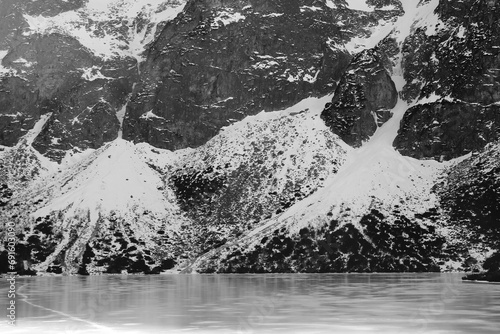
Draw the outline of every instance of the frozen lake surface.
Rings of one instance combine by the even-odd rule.
[[[267,275],[190,275],[59,277],[42,277],[20,278],[17,282],[17,327],[6,326],[5,316],[0,324],[0,333],[246,333],[497,333],[500,326],[500,285],[465,283],[460,280],[461,274],[271,274]],[[3,310],[7,302],[7,293],[2,293],[0,300]],[[0,291],[6,292],[7,283],[4,278],[0,283]]]

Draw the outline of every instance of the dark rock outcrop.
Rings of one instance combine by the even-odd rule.
[[[401,2],[398,0],[366,0],[366,4],[376,9],[380,9],[387,6],[392,6],[397,10],[402,11],[403,9]]]
[[[384,65],[388,63],[388,57],[382,52],[377,49],[369,49],[357,54],[348,67],[341,79],[331,103],[327,105],[321,115],[326,124],[348,144],[357,147],[369,138],[379,126],[388,120],[391,115],[389,110],[396,105],[398,97],[396,88],[389,74]]]
[[[7,184],[2,184],[0,187],[0,207],[6,206],[9,201],[13,195],[13,191],[11,190]]]
[[[500,138],[500,105],[483,106],[461,102],[442,101],[433,103],[418,105],[411,108],[406,112],[396,138],[393,144],[395,148],[403,154],[419,159],[447,160],[459,157],[471,152],[480,150],[487,144]]]
[[[456,102],[440,102],[414,107],[408,111],[401,125],[401,129],[394,143],[397,149],[406,155],[421,158],[448,159],[458,157],[471,151],[480,150],[489,142],[498,138],[498,108],[496,104],[500,99],[500,82],[497,77],[500,66],[500,36],[497,32],[499,27],[500,5],[497,1],[460,1],[441,0],[435,11],[441,21],[434,27],[420,27],[404,41],[402,63],[406,82],[401,95],[407,101],[429,97],[433,94],[450,98]]]
[[[46,17],[50,17],[55,16],[61,13],[77,9],[82,7],[86,1],[84,0],[74,0],[70,1],[64,0],[46,0],[44,1],[30,1],[25,4],[27,13],[37,15],[41,15]]]
[[[41,153],[56,161],[60,161],[63,158],[67,151],[74,148],[77,151],[89,148],[96,149],[102,146],[106,142],[112,141],[117,138],[119,127],[120,126],[115,111],[109,103],[105,102],[98,102],[93,107],[84,109],[81,113],[74,117],[73,114],[66,113],[60,105],[60,111],[52,115],[46,123],[42,130],[33,143],[33,147]]]
[[[0,77],[0,145],[13,146],[19,141],[19,138],[26,134],[34,125],[39,118],[39,114],[33,111],[38,99],[37,93],[31,90],[27,82],[20,78],[12,76]]]

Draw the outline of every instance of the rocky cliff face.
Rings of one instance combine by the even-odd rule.
[[[32,128],[41,115],[51,112],[52,119],[34,143],[38,151],[59,163],[67,152],[96,148],[119,135],[111,114],[119,114],[118,118],[124,117],[122,110],[134,88],[123,123],[124,138],[138,142],[145,141],[157,147],[173,149],[198,146],[208,141],[223,127],[262,110],[275,110],[290,106],[308,96],[320,96],[332,92],[354,53],[344,45],[358,36],[368,36],[379,21],[390,22],[403,12],[399,1],[375,1],[368,4],[374,8],[382,9],[368,12],[353,10],[343,1],[243,1],[226,3],[218,1],[188,2],[180,15],[173,19],[184,5],[182,1],[172,0],[135,5],[129,11],[130,4],[114,1],[106,6],[95,1],[69,3],[57,0],[46,2],[2,2],[2,12],[5,16],[2,32],[3,72],[0,91],[2,104],[2,145],[12,146]],[[75,132],[75,124],[83,124],[95,106],[104,112],[97,118],[90,116],[88,123],[98,122],[106,134],[100,139],[94,139],[92,133],[83,125]],[[139,73],[137,61],[144,51],[145,60]],[[149,41],[153,42],[145,50],[143,46]],[[160,33],[154,40],[155,27]],[[101,103],[109,105],[104,110]]]
[[[19,244],[18,271],[90,274],[132,272],[158,273],[164,270],[210,272],[324,272],[427,271],[464,269],[466,257],[482,259],[498,246],[498,145],[497,4],[493,1],[330,0],[146,1],[19,1],[0,2],[0,239],[7,223],[14,223]],[[6,264],[6,251],[0,248],[0,267]]]
[[[388,71],[384,66],[383,57],[388,58],[383,51],[376,49],[370,49],[361,52],[354,57],[341,79],[331,103],[326,106],[322,116],[326,124],[348,144],[358,147],[372,136],[377,128],[384,123],[391,117],[390,110],[395,107],[398,97],[397,91]]]
[[[208,1],[190,1],[181,15],[166,25],[156,41],[148,47],[146,62],[141,66],[142,78],[128,107],[124,127],[124,137],[135,142],[145,141],[155,146],[170,149],[199,146],[215,135],[222,127],[263,110],[269,111],[288,107],[309,96],[323,95],[334,90],[352,55],[342,46],[355,35],[363,35],[380,20],[389,21],[401,13],[398,9],[361,13],[323,1],[247,1],[225,2]]]
[[[407,111],[402,121],[402,125],[394,142],[395,147],[403,154],[420,159],[429,158],[440,160],[447,160],[462,156],[474,151],[480,150],[487,144],[497,140],[499,133],[498,125],[500,121],[499,106],[493,105],[470,104],[462,101],[447,101],[442,101],[419,105],[411,108]]]
[[[5,19],[0,37],[0,53],[2,60],[0,83],[0,126],[2,132],[0,145],[13,146],[32,128],[42,115],[50,113],[51,117],[34,143],[34,147],[52,160],[60,162],[68,151],[82,151],[88,148],[97,148],[118,137],[120,111],[126,103],[134,85],[138,80],[138,54],[142,51],[141,44],[147,41],[149,35],[154,35],[153,29],[159,22],[143,21],[153,14],[161,13],[168,18],[168,11],[179,7],[182,3],[178,1],[165,1],[162,7],[152,9],[146,5],[137,9],[126,7],[119,1],[111,2],[106,6],[95,1],[81,2],[52,1],[6,1],[2,2],[1,12]],[[99,10],[107,12],[104,16]]]
[[[438,19],[433,26],[419,28],[407,38],[403,47],[403,61],[405,84],[401,95],[407,100],[431,98],[432,102],[428,105],[415,107],[404,120],[399,134],[394,143],[395,147],[405,154],[419,158],[451,159],[472,151],[481,149],[488,143],[498,138],[499,119],[495,104],[499,101],[498,67],[499,63],[500,38],[497,32],[500,7],[496,1],[479,1],[472,3],[466,2],[440,1],[434,12]]]

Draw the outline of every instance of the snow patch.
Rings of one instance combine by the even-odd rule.
[[[423,104],[432,103],[440,101],[446,101],[453,102],[456,100],[449,95],[443,97],[443,96],[435,94],[435,92],[434,92],[427,97],[425,97],[417,101],[416,104]]]
[[[347,6],[347,8],[354,10],[356,10],[370,12],[374,11],[374,8],[369,6],[366,2],[365,0],[346,0]]]
[[[128,104],[128,101],[127,103],[123,105],[123,106],[116,114],[118,120],[120,125],[118,133],[118,138],[121,139],[123,138],[123,126],[124,118],[126,113],[126,109]]]
[[[331,102],[333,95],[328,95],[320,98],[312,97],[304,99],[293,106],[285,109],[272,112],[263,111],[255,115],[245,117],[244,119],[239,122],[229,126],[222,128],[222,131],[227,131],[240,128],[239,127],[251,126],[252,123],[269,122],[275,119],[296,114],[298,112],[307,110],[307,113],[317,120],[324,108],[325,104]],[[327,129],[323,122],[320,120],[319,125]]]
[[[245,16],[238,12],[234,12],[231,8],[227,10],[220,10],[214,18],[214,20],[216,23],[220,22],[224,25],[229,25],[229,24],[238,22],[242,20],[245,20]]]
[[[4,67],[2,64],[2,62],[5,57],[8,53],[10,51],[6,50],[0,50],[0,77],[9,75],[10,74],[14,73],[12,69]]]
[[[410,35],[415,29],[425,26],[427,35],[433,35],[438,32],[441,28],[437,28],[439,24],[444,30],[444,24],[439,18],[435,11],[439,3],[439,0],[432,0],[422,4],[416,1],[410,0],[402,0],[401,2],[405,11],[404,20],[399,20],[396,34],[398,43],[402,43],[406,37]]]
[[[22,141],[21,139],[17,145],[17,146],[24,145],[26,145],[31,146],[36,137],[39,135],[47,121],[49,120],[52,115],[52,113],[48,113],[43,115],[42,115],[38,121],[35,125],[32,130],[28,131],[29,132],[25,135],[24,135]]]
[[[334,0],[326,0],[326,6],[332,9],[336,9],[337,7],[333,1]]]
[[[41,171],[51,173],[49,172],[54,172],[57,168],[58,164],[44,156],[32,147],[32,145],[37,136],[39,135],[47,122],[51,117],[53,113],[48,113],[41,116],[39,120],[35,123],[34,127],[25,135],[22,138],[14,148],[18,150],[28,150],[36,156],[41,167]]]
[[[74,165],[86,159],[97,150],[88,148],[80,152],[79,150],[67,151],[66,155],[64,157],[61,161],[60,165],[60,169],[65,169],[70,168],[70,166]]]
[[[99,70],[103,67],[94,66],[90,68],[81,68],[77,69],[80,70],[84,73],[82,73],[82,78],[88,81],[93,81],[98,79],[113,80],[113,78],[104,76]]]
[[[462,26],[461,27],[460,25],[459,30],[456,35],[459,38],[463,39],[465,36],[466,29]]]
[[[155,114],[154,114],[152,110],[149,111],[145,113],[140,116],[141,119],[154,119],[152,118],[160,119],[164,119],[164,118],[159,116]]]
[[[285,15],[282,13],[269,13],[271,14],[265,14],[261,16],[263,17],[279,17]]]
[[[21,57],[16,60],[13,61],[13,63],[18,64],[20,64],[24,66],[29,68],[35,65],[37,63],[31,62]]]
[[[118,39],[114,35],[108,34],[105,30],[101,31],[94,30],[86,26],[84,16],[75,12],[65,12],[53,17],[23,15],[29,26],[31,34],[44,34],[59,33],[73,37],[94,54],[104,59],[108,59],[127,55],[124,51],[127,47],[126,43]]]
[[[303,81],[310,82],[308,83],[312,83],[316,82],[318,76],[320,71],[318,70],[314,76],[313,76],[309,74],[305,74],[303,78]]]
[[[364,36],[356,36],[344,45],[338,45],[331,39],[328,40],[329,46],[338,49],[343,48],[353,55],[366,49],[370,49],[374,47],[381,41],[390,34],[394,37],[399,45],[403,43],[405,38],[410,35],[411,32],[420,27],[426,27],[426,35],[432,35],[437,33],[440,29],[444,29],[444,24],[439,20],[438,15],[434,12],[440,0],[432,0],[426,3],[421,4],[417,1],[411,0],[400,0],[403,6],[404,14],[396,20],[391,21],[379,20],[378,25],[371,27],[368,34]],[[351,9],[365,10],[369,8],[364,1],[358,1],[352,0],[349,2],[352,7]]]
[[[313,6],[301,6],[300,9],[301,12],[309,11],[313,11],[313,12],[317,11],[321,11],[322,9],[321,7]]]
[[[379,20],[378,25],[373,26],[369,28],[368,33],[364,36],[358,36],[354,37],[349,41],[343,45],[339,45],[335,43],[332,39],[328,38],[328,43],[333,47],[337,49],[339,48],[343,48],[351,54],[355,54],[360,52],[366,49],[370,49],[374,47],[392,32],[396,26],[397,27],[404,16],[403,16],[394,21]]]
[[[388,11],[397,10],[397,8],[393,5],[388,5],[377,9],[377,10]]]
[[[252,65],[252,68],[257,69],[268,69],[274,66],[279,66],[279,63],[273,60],[266,60],[262,61]]]
[[[368,12],[372,12],[376,10],[387,11],[396,10],[397,8],[393,5],[388,5],[375,9],[375,7],[372,7],[367,4],[365,0],[346,0],[347,6],[348,9],[354,10]],[[328,3],[327,1],[327,6],[329,6]]]

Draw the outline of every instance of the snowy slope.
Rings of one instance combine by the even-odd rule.
[[[104,59],[119,57],[133,57],[142,60],[140,55],[144,50],[144,46],[153,40],[158,25],[174,18],[183,9],[186,0],[151,0],[135,2],[120,0],[90,0],[81,8],[77,10],[64,12],[52,17],[23,15],[29,26],[24,35],[37,34],[62,33],[74,37],[85,47],[89,49],[96,55]]]
[[[285,180],[288,173],[299,173],[308,166],[314,164],[315,156],[329,150],[334,149],[341,155],[351,148],[331,133],[319,116],[325,104],[330,100],[332,96],[326,96],[321,98],[308,98],[287,109],[273,112],[262,112],[254,116],[248,116],[241,121],[222,129],[220,133],[206,144],[195,150],[190,154],[186,156],[186,167],[191,167],[207,162],[213,166],[220,166],[230,163],[230,170],[234,170],[238,166],[251,163],[252,155],[254,151],[253,146],[267,144],[267,149],[278,152],[283,156],[283,163],[278,168],[282,175],[277,175],[279,180]],[[292,163],[290,156],[296,156]],[[272,141],[272,148],[268,145]]]
[[[100,216],[105,216],[113,212],[120,213],[124,215],[141,213],[148,211],[159,221],[170,215],[176,215],[175,199],[165,186],[162,173],[162,169],[174,164],[182,154],[163,150],[159,153],[152,153],[153,148],[146,144],[135,145],[119,138],[97,150],[89,150],[79,153],[69,152],[59,165],[41,155],[30,146],[32,142],[50,115],[45,115],[16,147],[6,149],[1,156],[4,161],[9,161],[13,153],[23,150],[31,152],[34,156],[39,166],[38,177],[28,188],[18,189],[18,198],[36,202],[44,203],[39,209],[30,213],[35,218],[51,214],[53,212],[64,212],[62,219],[66,221],[76,216],[89,213],[89,223],[95,224]],[[17,169],[13,167],[9,169],[13,171]]]
[[[429,34],[435,32],[439,23],[439,19],[434,12],[440,0],[432,0],[421,4],[416,1],[400,0],[404,11],[404,15],[391,21],[380,20],[378,25],[369,28],[370,32],[365,36],[356,36],[344,45],[334,45],[339,48],[344,48],[349,52],[353,54],[375,47],[380,41],[390,34],[394,36],[399,44],[401,45],[410,32],[419,27],[426,27]],[[365,11],[373,11],[373,8],[368,6],[364,0],[352,0],[348,2],[350,9]]]
[[[374,201],[378,201],[389,207],[400,204],[401,199],[405,199],[405,206],[408,215],[412,216],[416,213],[422,213],[437,204],[435,196],[430,194],[430,190],[438,174],[446,166],[433,160],[423,161],[405,157],[393,149],[392,143],[397,134],[401,120],[404,114],[411,106],[400,99],[396,107],[392,110],[393,116],[388,122],[380,127],[370,140],[360,148],[352,151],[348,157],[346,162],[336,175],[332,175],[326,182],[322,189],[293,207],[280,217],[282,221],[295,226],[295,230],[300,228],[315,220],[315,216],[325,216],[330,211],[335,217],[340,215],[344,203],[352,208],[351,215],[345,221],[352,222],[360,219]],[[437,5],[438,0],[419,6],[415,1],[402,1],[405,12],[404,16],[398,19],[391,28],[385,31],[398,41],[400,47],[406,36],[414,29],[421,26],[431,27],[437,23],[435,15],[431,14]],[[393,80],[396,84],[398,91],[402,90],[404,83],[402,76],[401,63],[394,68]],[[374,46],[387,35],[378,33],[369,39],[369,43],[366,47]]]
[[[255,247],[263,237],[271,235],[272,231],[285,228],[290,234],[297,234],[305,227],[320,228],[333,219],[340,223],[337,230],[346,224],[353,224],[363,236],[363,228],[359,223],[373,208],[389,216],[395,211],[411,220],[439,206],[438,199],[431,189],[442,171],[454,162],[446,164],[430,160],[418,160],[403,156],[393,148],[392,144],[397,134],[404,112],[413,105],[428,101],[416,101],[411,105],[400,99],[392,112],[393,116],[388,122],[379,127],[371,139],[358,149],[347,150],[346,160],[337,173],[330,174],[321,187],[310,196],[295,204],[281,214],[268,220],[238,240],[232,240],[229,246],[238,245],[243,249]],[[402,1],[405,14],[389,26],[382,26],[380,30],[375,29],[371,37],[358,42],[356,48],[349,48],[350,53],[373,47],[389,35],[396,40],[400,49],[406,36],[419,26],[433,27],[439,22],[433,13],[438,1],[433,1],[420,5],[413,1]],[[392,79],[400,93],[405,83],[400,62],[401,55],[397,55]],[[219,256],[216,250],[197,260],[187,271],[205,266],[207,261],[215,256]],[[358,10],[368,10],[365,6]]]
[[[236,235],[244,235],[267,219],[278,215],[291,205],[315,192],[329,175],[334,174],[344,162],[346,153],[350,148],[328,129],[321,119],[320,114],[326,102],[331,96],[320,98],[308,98],[294,106],[280,111],[259,113],[225,128],[215,137],[201,147],[186,153],[181,159],[171,174],[167,176],[170,180],[181,206],[192,220],[194,224],[187,229],[200,242],[192,242],[194,248],[200,247],[202,251],[228,240],[232,240]]]
[[[165,215],[169,205],[161,192],[156,189],[163,184],[160,175],[147,166],[140,158],[140,151],[131,143],[121,140],[116,140],[90,155],[90,156],[77,164],[66,168],[62,175],[54,179],[48,186],[44,186],[45,190],[49,189],[49,198],[53,198],[43,208],[33,213],[34,216],[43,216],[55,210],[64,211],[67,207],[66,215],[74,215],[76,210],[91,210],[91,221],[96,223],[98,213],[105,214],[113,210],[125,212],[132,211],[134,206],[149,210],[159,215]]]
[[[135,145],[119,138],[98,150],[90,150],[75,154],[68,154],[60,164],[51,162],[27,145],[34,135],[34,131],[27,135],[19,146],[1,152],[0,159],[10,165],[9,170],[29,172],[37,178],[24,187],[14,185],[15,197],[8,212],[1,212],[0,221],[14,221],[19,228],[24,228],[25,236],[19,238],[20,244],[32,244],[35,237],[42,241],[39,247],[36,242],[31,246],[44,254],[31,261],[31,268],[42,272],[63,266],[65,271],[75,273],[83,268],[78,261],[87,244],[103,244],[103,250],[94,250],[94,254],[103,259],[113,259],[128,251],[129,261],[142,261],[144,254],[149,254],[148,268],[159,266],[168,252],[167,248],[158,249],[158,231],[174,236],[183,224],[190,224],[177,204],[175,196],[162,177],[171,165],[175,163],[182,154],[156,150],[146,144]],[[33,171],[23,166],[14,166],[14,159],[19,164],[19,157],[28,157]],[[86,271],[103,272],[107,267],[88,265]],[[122,249],[126,242],[140,250]],[[11,175],[16,179],[20,179],[20,175]]]

